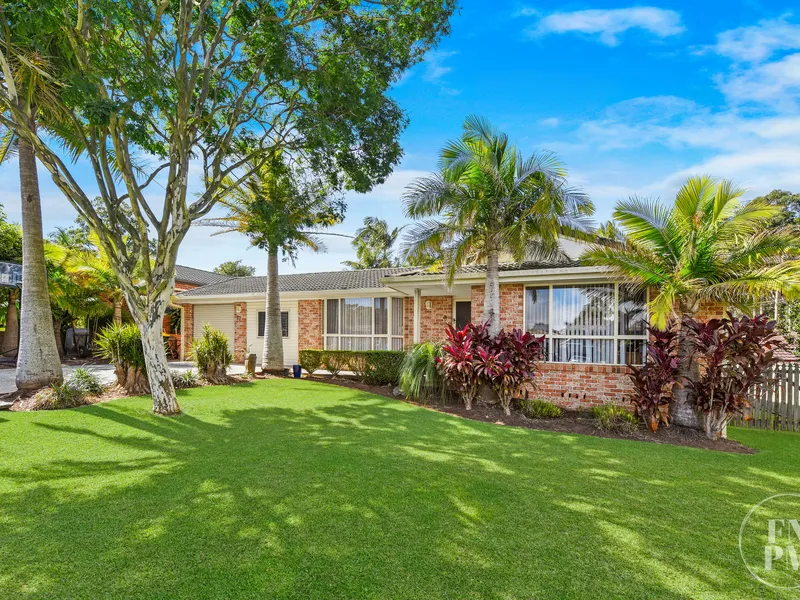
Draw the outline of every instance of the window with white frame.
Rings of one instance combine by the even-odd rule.
[[[525,291],[525,329],[533,334],[546,336],[546,359],[553,362],[611,364],[640,364],[644,362],[647,337],[647,323],[646,294],[630,292],[624,285],[612,284],[584,284],[580,285],[555,285],[527,287]]]
[[[403,350],[403,336],[404,316],[403,311],[404,299],[395,297],[359,297],[357,298],[347,298],[327,299],[325,306],[325,348],[331,350]]]
[[[289,338],[289,311],[281,311],[280,316],[282,338]],[[258,337],[264,337],[266,329],[266,312],[261,310],[258,314]]]

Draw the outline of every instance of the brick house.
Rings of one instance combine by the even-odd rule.
[[[539,263],[503,264],[500,270],[501,316],[503,328],[522,328],[547,337],[547,360],[542,364],[537,395],[564,406],[575,407],[622,400],[630,391],[627,364],[644,361],[647,316],[645,295],[632,296],[601,268],[581,265],[575,261],[546,264]],[[445,285],[442,275],[414,267],[281,275],[279,281],[285,358],[287,366],[297,363],[300,349],[406,349],[417,342],[442,340],[447,323],[460,327],[471,320],[480,321],[483,308],[485,266],[477,265],[461,269],[451,286]],[[244,277],[224,280],[178,293],[175,300],[183,309],[182,354],[206,322],[227,334],[236,360],[242,362],[248,353],[261,354],[263,342],[266,277]],[[703,312],[721,314],[721,306],[707,306]]]

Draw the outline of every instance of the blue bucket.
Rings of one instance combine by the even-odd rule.
[[[294,378],[301,378],[301,374],[302,370],[300,365],[293,365],[292,370],[293,368],[293,374]]]

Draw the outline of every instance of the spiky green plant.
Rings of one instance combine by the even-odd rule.
[[[702,300],[714,300],[746,309],[753,306],[757,298],[776,292],[792,297],[800,291],[800,232],[796,226],[770,227],[783,208],[764,198],[742,202],[743,191],[728,180],[719,180],[709,176],[696,176],[688,179],[679,190],[671,207],[657,201],[635,197],[619,202],[613,215],[624,235],[624,240],[594,245],[580,259],[586,264],[605,267],[639,291],[654,289],[648,306],[655,326],[664,327],[668,319],[697,315]],[[699,427],[699,421],[692,407],[686,386],[677,386],[670,412],[676,424]],[[679,349],[681,360],[680,377],[696,381],[699,373],[696,361],[687,360],[690,350],[684,338]]]
[[[441,345],[429,342],[425,342],[414,346],[407,354],[401,368],[399,385],[404,395],[408,398],[428,403],[434,400],[445,401],[449,395],[447,386],[439,370],[437,360],[441,355]]]
[[[203,327],[203,332],[201,338],[192,341],[192,355],[197,364],[201,376],[208,381],[216,383],[224,383],[227,379],[227,369],[233,360],[233,356],[229,348],[227,336],[222,332],[214,328],[206,322]]]

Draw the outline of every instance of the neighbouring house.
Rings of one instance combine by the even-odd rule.
[[[645,295],[631,295],[601,268],[582,266],[576,261],[547,264],[538,263],[504,264],[500,268],[501,318],[503,328],[522,328],[547,337],[547,360],[542,365],[536,395],[570,408],[622,400],[631,391],[627,365],[644,361],[647,317]],[[452,286],[446,286],[441,275],[416,267],[279,275],[285,365],[297,364],[301,349],[402,350],[422,341],[442,341],[447,324],[462,327],[470,321],[480,321],[483,309],[485,265],[465,267],[457,275]],[[205,322],[224,332],[228,337],[236,361],[243,361],[248,353],[262,354],[265,317],[266,277],[231,278],[179,293],[174,300],[183,308],[182,356],[186,356],[192,338],[199,336]],[[722,306],[710,305],[703,308],[706,316],[722,314]]]

